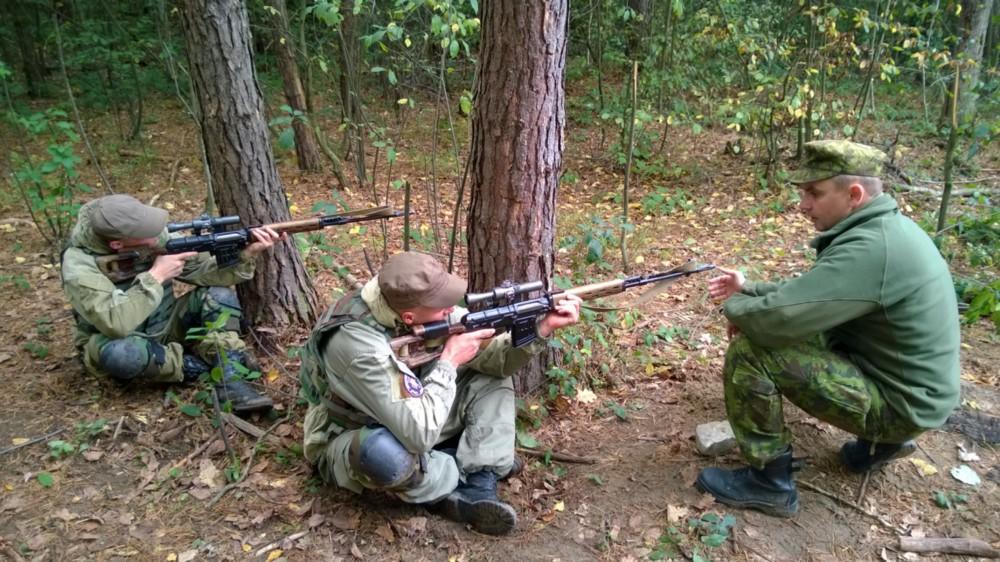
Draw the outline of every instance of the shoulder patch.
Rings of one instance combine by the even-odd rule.
[[[405,398],[416,398],[422,396],[424,392],[424,388],[420,380],[415,375],[405,374],[401,378],[401,395]]]

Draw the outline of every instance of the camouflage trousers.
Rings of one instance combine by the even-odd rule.
[[[898,414],[886,403],[878,386],[861,372],[850,360],[827,347],[821,338],[782,348],[773,349],[756,346],[747,337],[740,335],[732,340],[727,351],[724,368],[724,387],[727,416],[744,457],[754,467],[761,468],[786,450],[791,442],[791,433],[784,423],[783,410],[783,397],[811,415],[843,430],[874,442],[899,443],[916,436],[923,431]]]
[[[241,309],[234,290],[224,287],[199,287],[176,299],[168,285],[161,303],[145,322],[124,338],[110,338],[100,333],[92,335],[83,348],[81,355],[86,370],[93,374],[116,378],[115,371],[129,371],[139,373],[133,380],[148,383],[179,382],[183,380],[183,356],[187,348],[211,365],[217,362],[219,350],[238,351],[247,347],[238,334]],[[224,311],[228,311],[228,319],[224,325],[203,330],[190,330],[218,320]]]
[[[311,405],[304,421],[304,456],[315,465],[324,481],[360,493],[365,489],[387,491],[407,503],[426,503],[438,500],[453,491],[465,475],[486,469],[502,477],[513,468],[515,449],[515,395],[511,378],[499,378],[467,370],[456,379],[456,395],[447,420],[439,435],[438,444],[458,437],[457,448],[453,454],[434,449],[417,456],[418,472],[397,486],[379,487],[369,480],[358,465],[358,449],[371,434],[371,428],[352,429],[335,434],[328,409],[321,405]]]

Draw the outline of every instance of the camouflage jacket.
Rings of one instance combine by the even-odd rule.
[[[406,333],[406,327],[380,294],[376,276],[361,291],[347,296],[326,312],[313,331],[302,353],[302,373],[303,393],[311,403],[305,429],[305,457],[313,462],[321,453],[321,449],[333,435],[365,423],[377,423],[388,428],[407,449],[418,454],[426,452],[435,445],[448,418],[456,392],[455,378],[476,372],[497,377],[510,377],[547,344],[541,339],[521,348],[512,347],[509,333],[496,337],[470,362],[458,368],[444,360],[436,360],[412,370],[396,357],[389,344],[392,338]],[[457,306],[450,319],[456,323],[467,311]]]
[[[162,308],[173,305],[172,281],[160,284],[146,271],[129,280],[115,284],[98,269],[95,257],[115,253],[103,240],[93,232],[89,221],[88,204],[81,208],[67,248],[62,257],[61,272],[64,292],[74,310],[77,321],[77,328],[74,344],[80,349],[93,334],[100,333],[110,338],[121,338],[133,333],[142,326],[147,319]],[[198,286],[228,286],[250,279],[253,275],[255,267],[253,261],[242,261],[235,266],[221,270],[217,268],[215,258],[205,252],[187,261],[179,280]],[[165,243],[169,236],[165,229],[160,236],[161,244]]]

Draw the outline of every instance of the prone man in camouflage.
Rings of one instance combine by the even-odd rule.
[[[812,242],[818,257],[808,273],[776,283],[746,282],[738,271],[722,269],[724,275],[709,280],[711,297],[725,299],[724,312],[729,322],[730,343],[724,363],[724,391],[728,418],[749,467],[736,470],[706,468],[698,475],[697,486],[725,504],[757,509],[776,516],[791,516],[798,508],[789,431],[783,422],[782,396],[812,415],[859,437],[843,446],[839,456],[849,472],[862,473],[914,452],[916,435],[942,425],[959,401],[959,325],[955,292],[947,265],[926,233],[901,213],[894,199],[882,192],[881,174],[886,155],[873,147],[835,140],[806,143],[804,164],[792,177],[801,194],[800,211],[810,218],[819,234]]]
[[[95,261],[96,257],[139,248],[155,249],[164,245],[169,237],[167,230],[168,214],[165,210],[146,205],[128,195],[119,194],[100,198],[81,206],[67,249],[63,254],[61,271],[64,291],[74,311],[77,323],[75,343],[87,371],[125,383],[192,383],[220,362],[224,380],[216,387],[221,400],[230,402],[234,411],[240,413],[270,408],[273,402],[239,379],[236,363],[254,365],[238,333],[241,310],[236,294],[228,286],[252,278],[256,257],[273,246],[282,237],[269,228],[252,229],[255,241],[244,249],[240,264],[219,270],[213,257],[204,253],[190,252],[157,256],[149,269],[117,284],[102,273]],[[198,341],[185,341],[188,330],[219,319],[224,310],[229,314],[226,325],[203,334]],[[196,285],[195,289],[178,298],[174,296],[173,279]]]
[[[449,319],[457,322],[466,311],[455,306],[465,294],[467,281],[448,273],[434,257],[415,252],[404,252],[390,257],[378,275],[359,290],[346,295],[326,311],[310,335],[302,355],[301,381],[303,394],[310,403],[304,422],[304,454],[324,480],[360,494],[365,489],[386,491],[409,503],[422,504],[450,519],[467,523],[480,532],[497,535],[507,533],[516,526],[516,512],[497,498],[497,479],[507,476],[515,465],[515,396],[510,376],[545,346],[545,340],[554,330],[578,322],[580,299],[568,299],[537,322],[539,340],[520,348],[512,347],[509,332],[491,339],[494,330],[482,330],[449,337],[439,358],[412,370],[393,353],[389,340],[409,333],[408,326]],[[455,449],[434,449],[446,442],[458,441]]]

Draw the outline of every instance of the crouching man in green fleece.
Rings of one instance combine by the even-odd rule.
[[[234,412],[241,413],[270,408],[273,401],[241,381],[234,363],[253,364],[238,333],[241,310],[237,296],[229,286],[252,278],[255,258],[283,238],[269,228],[253,228],[254,241],[243,250],[239,264],[220,270],[210,254],[193,252],[156,256],[149,267],[126,279],[112,281],[99,267],[96,258],[130,250],[155,250],[167,242],[168,211],[145,205],[129,195],[117,194],[96,199],[80,208],[67,250],[63,253],[61,271],[64,291],[73,309],[77,324],[75,343],[87,371],[130,384],[194,382],[220,362],[224,379],[216,388],[222,401],[231,403]],[[218,320],[225,311],[229,315],[226,325],[206,333],[197,341],[186,341],[187,330]],[[178,298],[174,296],[173,279],[196,285],[195,289]]]
[[[515,396],[510,376],[543,348],[552,331],[579,321],[580,299],[566,299],[536,323],[539,339],[521,348],[512,347],[509,333],[491,339],[494,330],[482,330],[448,337],[439,359],[411,369],[394,354],[389,340],[407,333],[410,326],[449,319],[457,322],[466,311],[455,306],[465,294],[467,281],[448,273],[435,258],[414,251],[392,255],[378,275],[361,289],[345,296],[323,314],[302,352],[301,378],[303,393],[310,403],[304,422],[304,453],[324,480],[360,494],[364,489],[386,491],[409,503],[422,504],[450,519],[470,524],[476,531],[496,535],[508,533],[517,525],[515,509],[497,498],[497,479],[507,476],[515,465]],[[450,452],[433,448],[437,445],[457,440],[457,447]]]
[[[799,509],[793,474],[791,435],[783,420],[782,397],[814,416],[859,437],[843,446],[839,456],[848,470],[860,474],[913,452],[915,436],[942,425],[959,402],[960,373],[959,362],[960,335],[955,293],[946,263],[924,231],[901,213],[895,201],[882,191],[881,172],[886,155],[877,149],[845,141],[818,141],[805,144],[805,162],[792,179],[801,193],[801,209],[820,233],[812,242],[818,253],[813,267],[801,276],[776,283],[746,282],[738,271],[722,270],[725,275],[709,280],[710,295],[724,301],[731,339],[724,365],[724,387],[727,416],[749,467],[736,470],[706,468],[698,475],[697,486],[723,503],[789,517]]]

